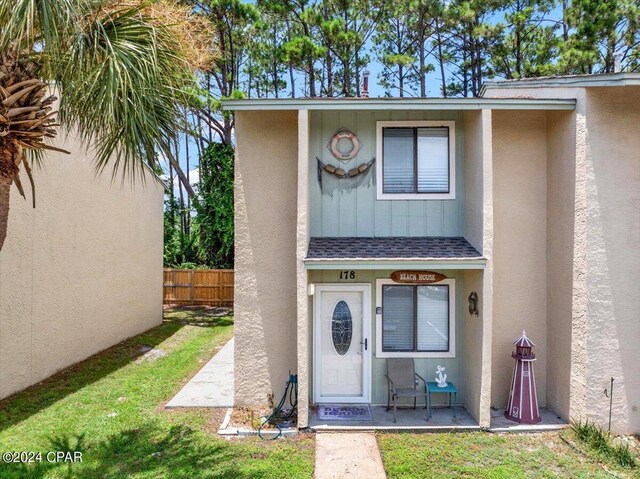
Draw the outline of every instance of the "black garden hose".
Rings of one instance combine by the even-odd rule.
[[[258,430],[258,436],[262,439],[268,439],[263,437],[261,432],[264,425],[269,423],[275,426],[278,430],[278,434],[274,435],[270,440],[274,440],[278,438],[282,435],[282,428],[280,425],[282,421],[293,417],[297,414],[298,392],[298,377],[289,373],[289,379],[286,383],[286,387],[284,392],[280,401],[273,411],[259,427]],[[291,407],[290,410],[283,410],[283,407],[288,398]]]

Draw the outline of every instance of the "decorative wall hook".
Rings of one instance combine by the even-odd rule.
[[[475,292],[471,292],[468,298],[469,304],[469,313],[472,315],[478,316],[479,315],[478,302],[478,296],[476,292],[474,291]]]

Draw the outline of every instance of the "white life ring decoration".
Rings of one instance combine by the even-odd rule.
[[[354,133],[347,131],[340,131],[334,135],[328,147],[334,157],[339,160],[344,161],[348,161],[356,157],[362,147],[362,144]],[[351,148],[347,151],[341,151],[339,144],[341,140],[348,140],[351,144]]]

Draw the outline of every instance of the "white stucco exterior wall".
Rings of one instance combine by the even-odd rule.
[[[465,112],[463,117],[466,136],[464,178],[465,176],[464,236],[488,261],[484,271],[463,271],[464,294],[463,303],[472,291],[477,293],[479,300],[479,316],[471,316],[465,307],[463,326],[464,383],[466,390],[466,405],[481,427],[490,427],[490,417],[492,370],[493,272],[493,175],[492,111],[487,110]]]
[[[298,393],[298,428],[308,427],[308,413],[310,396],[312,348],[308,346],[311,340],[310,315],[309,300],[307,288],[308,282],[308,274],[304,264],[309,242],[309,216],[310,204],[308,179],[310,160],[309,148],[310,128],[309,112],[301,109],[298,113],[298,162],[297,195],[297,237],[296,250],[297,272],[297,329]]]
[[[572,352],[571,344],[574,240],[576,114],[573,112],[547,112],[547,121],[547,287],[547,406],[567,421],[571,417],[570,406],[570,395]]]
[[[615,378],[612,430],[622,433],[635,433],[639,431],[640,364],[637,360],[637,344],[640,334],[637,317],[639,299],[637,294],[640,254],[640,148],[637,129],[640,119],[640,87],[589,87],[488,89],[486,97],[522,96],[544,98],[576,98],[574,156],[573,227],[572,275],[569,406],[570,418],[574,420],[592,419],[605,426],[608,419],[608,400],[603,393],[611,377]],[[549,311],[555,314],[566,314],[566,299],[559,295]],[[554,244],[549,245],[552,256],[559,257],[568,248]],[[553,333],[560,335],[559,342],[566,343],[567,328],[554,327]],[[548,375],[562,368],[562,355],[557,367],[549,363]],[[549,192],[549,201],[560,201],[559,195]],[[557,204],[558,216],[566,205]],[[564,181],[570,186],[571,178],[567,177]],[[548,322],[557,320],[549,315]],[[560,382],[564,373],[559,371]]]
[[[587,350],[586,415],[605,424],[608,419],[609,401],[602,391],[609,387],[610,377],[614,377],[614,399],[612,419],[612,429],[622,433],[640,433],[640,363],[638,359],[638,343],[640,339],[640,322],[637,315],[640,310],[639,286],[640,282],[640,137],[638,127],[640,123],[640,87],[618,87],[614,88],[591,88],[586,90],[586,127],[588,134],[588,154],[585,166],[586,220],[585,240],[587,317]]]
[[[499,408],[506,407],[514,363],[511,354],[513,341],[519,337],[524,328],[536,345],[535,351],[538,357],[535,367],[539,405],[544,407],[546,394],[546,224],[546,190],[547,186],[546,163],[546,116],[544,111],[503,111],[493,111],[493,178],[494,208],[493,307],[492,406]]]
[[[298,111],[242,111],[236,113],[235,218],[235,292],[234,305],[235,327],[235,406],[267,405],[269,395],[273,394],[278,401],[290,372],[297,372],[297,290],[298,262],[297,253]]]
[[[71,155],[46,152],[43,169],[34,171],[38,207],[33,210],[30,197],[25,202],[14,185],[11,193],[10,214],[7,239],[0,254],[0,398],[8,396],[121,341],[160,324],[162,319],[163,205],[163,186],[149,175],[145,185],[140,181],[111,184],[110,172],[94,179],[94,165],[76,138],[72,134],[57,144],[70,151]],[[30,191],[27,179],[22,177],[28,196]]]

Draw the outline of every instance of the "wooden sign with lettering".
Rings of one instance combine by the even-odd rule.
[[[391,274],[391,279],[396,283],[411,283],[426,284],[435,283],[446,279],[446,276],[439,273],[428,271],[396,271]]]

